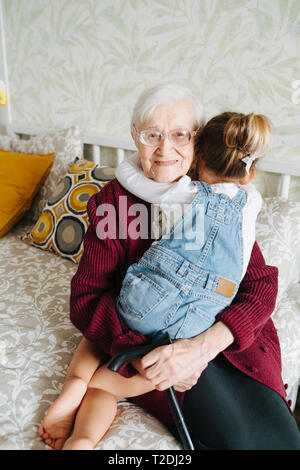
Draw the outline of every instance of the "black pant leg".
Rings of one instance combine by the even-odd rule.
[[[275,392],[266,386],[252,379],[238,370],[229,363],[223,355],[219,355],[215,360],[211,361],[200,377],[198,382],[190,391],[186,392],[182,408],[190,432],[196,448],[200,450],[208,449],[271,450],[300,450],[300,435],[295,421],[283,399]]]

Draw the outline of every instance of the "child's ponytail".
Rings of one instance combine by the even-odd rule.
[[[247,115],[231,112],[225,112],[209,120],[200,135],[196,137],[195,146],[195,157],[197,167],[202,164],[215,173],[224,177],[242,179],[248,172],[250,167],[254,167],[257,159],[264,154],[268,147],[271,133],[271,125],[268,119],[263,115],[251,113]]]

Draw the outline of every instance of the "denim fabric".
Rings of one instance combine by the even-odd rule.
[[[233,200],[221,193],[214,193],[208,183],[198,182],[198,192],[189,207],[168,233],[152,244],[139,261],[128,268],[116,304],[120,319],[131,329],[137,330],[151,338],[167,333],[173,338],[188,338],[198,335],[214,323],[216,315],[232,302],[240,284],[243,269],[242,211],[247,199],[247,193],[240,187]],[[224,278],[236,284],[233,295],[226,297],[216,292],[219,278]]]

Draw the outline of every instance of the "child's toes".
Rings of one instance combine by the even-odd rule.
[[[59,438],[55,440],[54,443],[53,449],[56,450],[60,450],[62,449],[64,444],[66,440],[67,439]]]
[[[49,434],[48,433],[44,428],[42,425],[41,425],[38,431],[38,435],[44,440],[47,440],[45,439],[49,438]]]
[[[44,440],[45,444],[46,444],[51,447],[53,444],[53,440],[50,438],[48,437]]]

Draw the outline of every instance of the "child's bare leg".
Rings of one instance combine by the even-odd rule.
[[[74,429],[71,436],[66,441],[63,447],[63,450],[89,450],[93,449],[109,428],[116,414],[117,406],[117,398],[109,392],[99,389],[89,388],[86,393],[77,413],[75,420]]]
[[[49,409],[38,431],[38,433],[48,445],[56,449],[61,449],[65,441],[69,435],[72,427],[76,411],[87,389],[87,385],[100,363],[104,361],[105,355],[98,350],[95,345],[84,339],[81,340],[72,358],[61,394]]]
[[[150,392],[154,389],[153,385],[139,374],[129,379],[107,369],[105,365],[96,371],[88,386],[87,391],[79,408],[76,417],[72,434],[68,440],[66,440],[63,450],[82,450],[93,449],[108,430],[116,414],[118,400],[122,398],[126,398],[139,395]]]

